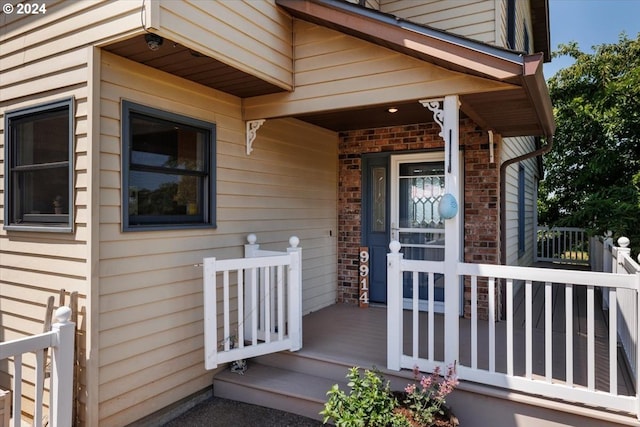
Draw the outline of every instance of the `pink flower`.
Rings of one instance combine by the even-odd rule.
[[[410,384],[405,387],[405,392],[408,394],[412,394],[414,393],[416,389],[416,385],[414,384]]]

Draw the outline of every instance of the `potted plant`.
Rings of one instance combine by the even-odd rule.
[[[445,397],[452,392],[458,382],[455,372],[455,366],[451,366],[444,377],[440,377],[440,368],[435,369],[429,376],[421,375],[419,369],[414,367],[414,377],[417,382],[408,384],[403,391],[392,392],[388,381],[385,382],[380,372],[375,370],[365,370],[362,376],[358,367],[351,368],[347,375],[350,390],[348,394],[341,390],[336,383],[327,393],[329,397],[321,414],[325,424],[331,420],[337,427],[388,427],[454,427],[459,424],[457,419],[445,405]]]

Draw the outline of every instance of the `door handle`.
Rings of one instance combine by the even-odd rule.
[[[395,223],[391,223],[391,240],[398,240],[399,238],[398,234],[399,230],[399,228],[395,227]]]

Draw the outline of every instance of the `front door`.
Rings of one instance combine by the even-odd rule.
[[[434,152],[388,156],[376,156],[363,158],[363,245],[368,247],[370,255],[369,300],[373,303],[386,303],[386,256],[390,239],[399,240],[405,259],[444,261],[444,222],[437,213],[440,199],[444,193],[444,158],[442,152]],[[441,311],[444,292],[441,274],[435,276],[435,309]],[[419,294],[421,301],[421,307],[426,307],[427,291],[427,274],[419,274]],[[407,297],[412,293],[412,282],[410,277],[405,277],[404,292]]]

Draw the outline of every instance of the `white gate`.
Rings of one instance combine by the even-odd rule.
[[[285,350],[297,351],[302,345],[301,249],[297,247],[299,241],[297,237],[292,237],[289,241],[291,245],[286,252],[264,251],[259,249],[254,235],[249,235],[249,244],[245,246],[245,258],[222,260],[211,258],[204,258],[204,305],[205,365],[206,369],[215,369],[219,364]],[[219,326],[219,316],[223,318]]]

